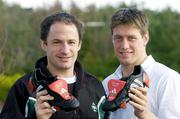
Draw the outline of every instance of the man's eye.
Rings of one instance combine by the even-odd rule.
[[[114,42],[121,42],[122,40],[122,38],[114,38],[114,40],[113,38]]]
[[[57,41],[54,41],[53,44],[59,44],[61,42]]]
[[[121,36],[116,35],[116,36],[113,37],[114,42],[115,41],[119,41],[123,39]]]
[[[132,37],[128,37],[129,42],[130,41],[132,41],[136,40],[136,37],[130,36]]]
[[[71,41],[70,40],[69,44],[73,45],[77,43],[73,41]]]

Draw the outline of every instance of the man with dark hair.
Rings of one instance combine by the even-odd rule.
[[[45,51],[46,55],[38,60],[36,63],[35,68],[31,73],[27,74],[18,80],[16,82],[11,88],[1,113],[0,116],[1,119],[31,119],[29,118],[36,119],[89,119],[99,119],[99,114],[98,103],[104,94],[104,90],[102,84],[95,77],[84,71],[81,65],[77,60],[78,54],[82,44],[83,30],[83,26],[81,22],[74,16],[67,13],[56,13],[46,17],[41,24],[41,31],[40,35],[41,41],[41,48]]]
[[[112,93],[108,86],[109,82],[113,80],[118,81],[131,76],[134,72],[133,71],[135,66],[140,65],[145,73],[149,78],[149,88],[145,87],[145,88],[137,86],[133,88],[133,85],[131,88],[130,84],[124,86],[130,86],[128,89],[127,93],[122,96],[126,97],[128,98],[123,100],[127,101],[125,109],[119,107],[121,103],[117,104],[119,100],[115,100],[116,103],[112,103],[117,106],[119,106],[117,110],[112,110],[110,115],[110,119],[157,119],[155,118],[162,119],[180,119],[180,85],[179,87],[180,81],[180,75],[175,71],[160,63],[155,61],[151,55],[148,56],[146,50],[146,46],[149,40],[149,34],[148,30],[149,24],[148,19],[143,12],[136,9],[123,8],[112,14],[110,26],[112,34],[112,42],[114,47],[114,51],[120,63],[119,67],[118,67],[114,73],[109,76],[103,81],[103,85],[105,89],[107,95]],[[134,82],[136,84],[140,82]],[[114,93],[115,92],[113,88]]]

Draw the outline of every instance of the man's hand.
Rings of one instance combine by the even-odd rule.
[[[37,119],[49,119],[51,117],[52,113],[53,113],[52,108],[48,102],[49,100],[53,100],[55,98],[51,96],[50,96],[47,91],[48,90],[43,90],[41,91],[36,94],[36,98],[37,100],[35,106],[35,108]]]
[[[137,87],[133,88],[132,87],[129,91],[130,102],[129,102],[134,108],[134,114],[140,119],[157,119],[157,117],[152,113],[148,110],[148,106],[147,95],[147,88]]]

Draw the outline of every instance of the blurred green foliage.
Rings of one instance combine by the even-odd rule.
[[[40,47],[39,28],[40,23],[44,17],[51,13],[61,11],[65,11],[60,3],[56,2],[54,5],[49,8],[28,9],[24,9],[17,5],[13,5],[9,6],[0,0],[0,66],[0,100],[7,96],[7,92],[14,81],[20,76],[19,72],[27,73],[33,70],[35,61],[44,54],[43,53]],[[97,8],[93,5],[88,6],[86,9],[82,9],[78,8],[76,4],[72,2],[70,9],[67,11],[72,14],[73,14],[83,21],[85,25],[85,30],[82,48],[80,51],[78,59],[81,61],[85,69],[86,70],[96,76],[101,80],[102,80],[107,76],[112,73],[119,64],[114,54],[111,39],[111,34],[109,26],[109,21],[111,16],[118,8],[123,7],[139,7],[135,5],[126,6],[124,3],[118,5],[118,7],[106,6],[102,8]],[[147,50],[148,54],[152,54],[156,60],[180,72],[180,13],[179,13],[168,8],[161,11],[153,11],[143,8],[149,18],[150,22],[150,30],[149,28],[150,40]],[[104,23],[104,25],[100,26],[89,26],[86,24],[93,21]]]
[[[17,74],[19,73],[9,76],[1,75],[0,76],[0,102],[4,101],[7,95],[8,90],[9,91],[11,86],[13,85],[16,80],[22,76],[22,74]]]

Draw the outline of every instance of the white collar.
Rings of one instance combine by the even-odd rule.
[[[150,54],[144,61],[141,65],[143,69],[147,74],[149,70],[150,71],[156,61],[154,59]]]
[[[117,69],[116,69],[114,73],[119,79],[122,78],[122,74],[121,65],[119,65]]]
[[[144,61],[141,65],[144,71],[147,72],[147,68],[148,70],[152,65],[153,67],[153,65],[155,62],[154,57],[153,59],[152,55],[149,55]],[[114,73],[118,78],[122,78],[122,74],[121,65],[119,65],[117,69],[116,69]]]
[[[74,75],[73,77],[69,77],[61,78],[63,77],[58,77],[58,79],[63,79],[64,80],[69,84],[75,83],[77,79],[78,78]]]

